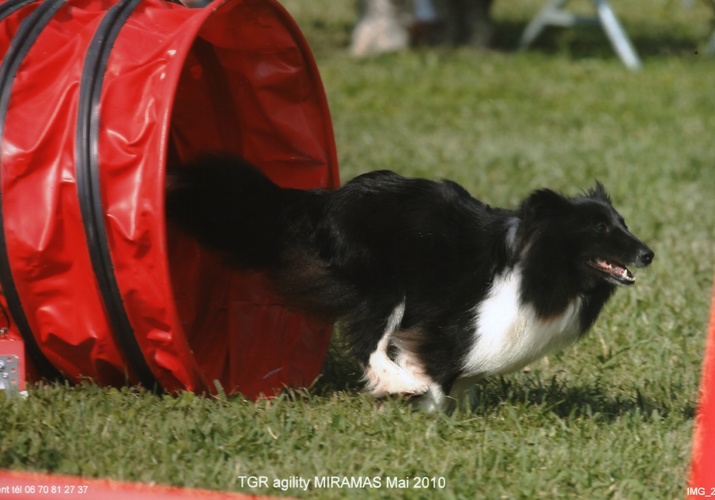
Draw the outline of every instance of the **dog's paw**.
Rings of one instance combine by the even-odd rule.
[[[421,395],[412,399],[411,404],[414,410],[423,411],[431,413],[442,412],[450,413],[453,408],[454,400],[446,397],[444,392],[439,384],[435,383],[430,386],[428,391]]]
[[[365,376],[367,382],[366,389],[373,397],[380,398],[394,395],[412,397],[423,394],[429,390],[429,383],[413,376],[408,372],[401,368],[393,364],[392,366],[381,369],[368,369]]]
[[[414,397],[419,396],[425,393],[429,390],[429,385],[407,374],[407,376],[399,380],[397,383],[387,388],[390,395],[396,395],[404,397]]]

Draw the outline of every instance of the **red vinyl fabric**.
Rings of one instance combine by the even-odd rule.
[[[274,0],[218,0],[199,10],[160,0],[7,1],[0,5],[0,58],[4,101],[0,100],[0,188],[3,238],[0,306],[12,317],[11,326],[22,334],[36,368],[45,376],[50,367],[74,382],[89,378],[101,384],[143,383],[172,391],[215,392],[219,384],[224,391],[248,396],[269,395],[286,386],[306,386],[319,374],[333,326],[288,311],[270,291],[265,278],[228,269],[217,256],[165,224],[164,199],[167,166],[206,151],[226,151],[243,155],[281,185],[298,188],[337,187],[339,180],[332,125],[318,70],[302,34],[285,10]]]
[[[714,284],[711,306],[711,310],[701,377],[701,383],[697,416],[693,439],[691,465],[691,471],[687,497],[691,499],[700,498],[715,498],[715,286]]]
[[[129,497],[133,500],[268,500],[272,497],[207,490],[118,481],[107,479],[98,479],[29,472],[8,471],[0,469],[0,484],[7,494],[4,498],[11,498],[17,500],[39,500],[58,497],[68,500],[125,500]]]

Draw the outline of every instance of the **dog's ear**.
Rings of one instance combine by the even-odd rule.
[[[534,192],[522,203],[521,208],[522,215],[526,219],[542,214],[553,212],[560,212],[570,205],[569,200],[563,196],[549,189],[542,189]]]
[[[558,220],[565,214],[569,213],[569,209],[571,205],[570,201],[563,196],[549,189],[542,189],[534,192],[524,200],[520,208],[520,217],[523,222],[524,237],[529,238],[529,234],[550,221]]]
[[[603,201],[611,205],[611,200],[610,196],[604,186],[600,181],[596,180],[594,187],[590,188],[584,193],[586,197],[596,200]]]
[[[521,222],[519,231],[517,237],[517,248],[524,248],[531,239],[541,233],[545,227],[549,227],[553,223],[558,221],[566,214],[570,213],[570,200],[551,190],[547,189],[542,189],[534,192],[523,201],[518,211]]]

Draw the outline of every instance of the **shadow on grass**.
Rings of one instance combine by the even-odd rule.
[[[320,376],[313,386],[310,392],[316,395],[323,396],[338,391],[345,391],[352,392],[360,390],[363,386],[362,381],[362,370],[357,361],[348,354],[348,349],[340,339],[339,334],[335,334],[333,338],[323,366]]]
[[[463,411],[474,413],[489,413],[504,405],[521,406],[526,405],[538,407],[561,418],[579,418],[612,421],[627,415],[648,419],[652,417],[665,418],[674,413],[680,414],[685,419],[689,420],[694,418],[696,411],[695,406],[689,402],[683,405],[673,401],[659,401],[645,395],[638,389],[631,395],[619,394],[602,387],[597,383],[590,385],[570,385],[554,377],[544,382],[539,376],[530,376],[527,380],[496,377],[481,382],[472,391]]]
[[[479,382],[463,402],[459,411],[474,414],[489,414],[506,405],[517,407],[523,406],[538,407],[561,418],[580,418],[612,421],[627,415],[648,419],[652,417],[665,418],[674,413],[680,414],[686,420],[694,419],[696,408],[690,401],[684,404],[674,401],[656,400],[637,390],[631,395],[625,395],[601,386],[598,382],[588,385],[575,385],[559,380],[556,376],[544,381],[539,375],[534,374],[527,377],[492,377]],[[337,391],[357,392],[362,388],[361,370],[357,362],[348,355],[338,341],[331,345],[322,374],[310,392],[317,396],[324,396]]]

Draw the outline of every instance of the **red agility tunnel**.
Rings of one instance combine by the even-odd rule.
[[[225,267],[220,258],[167,226],[164,214],[165,171],[174,162],[187,160],[206,150],[238,153],[260,167],[278,184],[294,188],[336,187],[339,181],[332,126],[320,77],[306,41],[286,11],[274,0],[218,0],[199,10],[161,0],[7,0],[0,7],[0,275],[2,317],[10,331],[21,335],[35,370],[42,377],[63,376],[75,382],[87,377],[101,384],[136,383],[169,391],[216,392],[218,382],[226,392],[255,396],[274,393],[283,387],[309,385],[320,371],[333,326],[310,320],[285,309],[260,275],[241,274]]]
[[[690,482],[687,495],[688,499],[715,497],[715,287],[714,285],[711,306],[711,311],[704,359],[701,378],[701,385],[697,417],[693,440]]]

